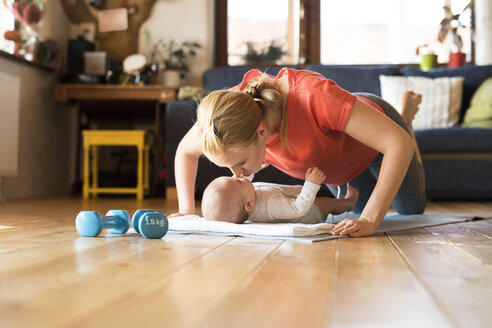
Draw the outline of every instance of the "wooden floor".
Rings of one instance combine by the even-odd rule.
[[[86,201],[75,198],[0,202],[0,327],[342,327],[490,327],[492,320],[492,221],[475,221],[356,239],[340,239],[311,244],[212,236],[167,234],[162,240],[147,240],[136,234],[116,235],[102,235],[97,238],[80,238],[74,228],[74,219],[79,210],[97,210],[103,213],[112,208],[123,208],[132,213],[136,208],[154,208],[169,214],[176,210],[176,203],[160,200],[106,199]],[[492,214],[492,202],[444,203],[429,204],[428,212]]]

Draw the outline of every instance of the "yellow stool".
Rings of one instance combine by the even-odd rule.
[[[149,190],[149,139],[146,131],[138,130],[83,130],[84,169],[83,198],[88,199],[91,194],[95,197],[100,193],[120,193],[118,194],[135,193],[138,199],[143,199],[144,193],[147,194]],[[97,155],[97,146],[136,146],[138,151],[137,185],[136,188],[98,188]],[[92,150],[92,182],[89,186],[90,168],[90,150]]]

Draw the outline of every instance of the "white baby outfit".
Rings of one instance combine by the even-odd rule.
[[[307,181],[305,181],[303,186],[299,185],[281,185],[262,182],[257,182],[253,183],[256,194],[256,200],[254,209],[247,221],[253,222],[276,223],[300,223],[313,224],[325,222],[326,219],[314,203],[320,185]]]

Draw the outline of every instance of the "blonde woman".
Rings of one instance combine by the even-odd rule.
[[[195,213],[194,188],[199,158],[202,154],[218,166],[229,168],[236,177],[249,176],[270,164],[293,177],[302,179],[308,167],[319,167],[326,175],[325,184],[336,194],[337,186],[342,186],[341,198],[345,196],[343,186],[349,182],[360,191],[359,198],[354,210],[361,214],[359,219],[346,219],[336,225],[332,231],[333,235],[365,236],[374,234],[391,205],[401,214],[414,214],[424,212],[426,200],[423,168],[411,123],[422,97],[409,91],[403,95],[399,114],[393,107],[378,97],[368,94],[352,94],[340,88],[332,81],[315,72],[283,68],[276,77],[267,75],[258,70],[252,70],[245,74],[242,82],[232,89],[213,92],[203,99],[197,110],[197,121],[179,144],[175,160],[175,174],[179,205],[179,212],[172,216],[191,214]]]

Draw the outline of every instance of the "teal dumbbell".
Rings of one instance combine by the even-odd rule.
[[[78,214],[76,218],[76,228],[78,233],[82,236],[91,237],[95,237],[99,235],[103,229],[108,229],[109,233],[122,234],[127,232],[130,226],[130,217],[126,210],[111,210],[106,213],[106,216],[102,216],[96,211],[83,211]]]
[[[168,229],[168,222],[167,218],[164,214],[151,209],[138,209],[134,214],[132,218],[132,225],[136,232],[142,234],[145,238],[154,239],[160,239],[167,233]]]

